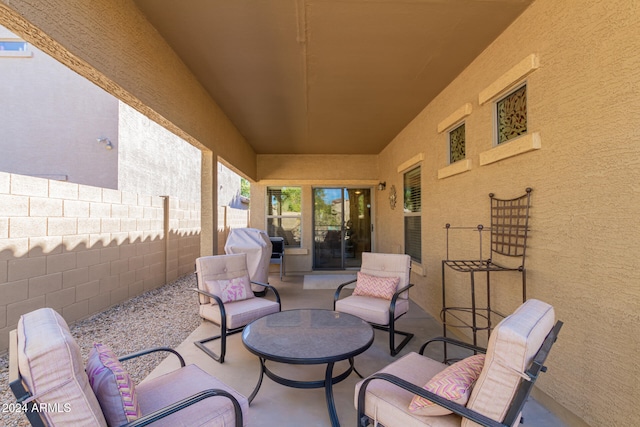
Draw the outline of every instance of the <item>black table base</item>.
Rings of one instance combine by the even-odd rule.
[[[266,360],[263,358],[259,358],[261,367],[258,383],[248,399],[250,404],[257,394],[262,384],[263,379],[265,375],[275,382],[290,387],[295,388],[306,389],[325,388],[325,394],[329,413],[331,421],[333,427],[340,426],[335,405],[332,386],[344,380],[354,371],[360,378],[363,378],[354,366],[354,359],[349,357],[349,367],[342,373],[334,377],[333,374],[334,362],[327,363],[324,380],[306,381],[294,380],[282,377],[269,369],[266,365]]]

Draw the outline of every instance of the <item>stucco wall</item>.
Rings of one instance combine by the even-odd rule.
[[[119,102],[119,121],[120,137],[118,175],[118,188],[123,191],[164,196],[165,195],[199,203],[201,195],[201,185],[200,181],[201,167],[200,150],[191,145],[122,102]]]
[[[27,52],[20,56],[0,54],[0,71],[3,77],[0,87],[0,97],[7,106],[4,124],[0,128],[0,171],[47,178],[144,194],[163,195],[200,202],[200,150],[146,117],[29,43]],[[19,38],[1,26],[0,38]],[[106,144],[96,141],[102,137],[108,138],[114,149],[106,150]]]
[[[3,105],[0,132],[0,170],[20,174],[54,178],[65,181],[114,189],[118,188],[118,101],[105,91],[75,73],[32,45],[28,45],[27,57],[0,56],[0,99]],[[104,145],[96,140],[102,137],[108,137],[116,147],[112,150],[106,150]],[[18,37],[0,26],[0,37],[9,38]]]
[[[436,316],[440,308],[440,261],[444,255],[444,223],[474,225],[488,220],[488,192],[507,198],[521,193],[527,185],[533,187],[532,231],[527,261],[529,295],[552,303],[566,324],[549,360],[550,371],[537,382],[542,390],[591,425],[634,425],[640,416],[636,403],[640,397],[637,328],[640,310],[637,268],[637,190],[633,187],[639,178],[637,142],[639,130],[634,123],[640,109],[638,100],[640,4],[628,0],[595,1],[566,1],[538,0],[418,116],[380,155],[378,175],[348,175],[354,180],[387,181],[387,190],[376,193],[375,215],[377,251],[393,251],[402,245],[402,205],[391,211],[387,199],[390,186],[402,189],[402,176],[396,168],[419,153],[423,153],[423,255],[424,277],[414,275],[412,298]],[[2,0],[0,6],[14,8],[0,14],[0,20],[25,38],[49,45],[52,53],[138,109],[171,128],[190,142],[207,146],[255,180],[255,153],[129,1],[38,0],[17,2]],[[540,68],[528,76],[529,130],[541,133],[542,149],[485,166],[478,166],[479,154],[492,148],[491,104],[479,106],[477,95],[530,53],[540,54]],[[467,119],[467,157],[472,160],[472,170],[438,181],[436,172],[446,165],[446,135],[436,132],[437,124],[465,103],[472,103],[473,111]],[[352,174],[348,166],[334,164],[335,171],[290,169],[285,164],[273,180],[281,185],[312,185],[311,180],[341,180],[340,169]],[[519,297],[506,278],[495,283],[498,306],[508,308],[516,303]],[[252,227],[264,221],[263,213],[252,214]],[[451,295],[464,303],[465,291]],[[465,290],[466,280],[450,282]],[[32,28],[21,15],[44,31]]]
[[[218,181],[217,198],[219,206],[228,206],[235,209],[248,209],[250,204],[241,195],[241,177],[232,170],[219,161],[217,165],[217,175]]]
[[[637,269],[639,232],[637,223],[640,206],[637,187],[640,178],[637,119],[640,108],[637,85],[640,80],[640,3],[627,1],[566,1],[538,0],[404,129],[380,155],[381,179],[402,189],[402,177],[396,167],[419,153],[424,153],[422,181],[422,250],[426,277],[415,276],[416,285],[411,297],[436,316],[441,306],[441,260],[445,255],[444,224],[472,225],[489,222],[488,193],[493,192],[500,197],[514,197],[532,186],[531,235],[527,258],[528,296],[554,304],[558,318],[566,323],[548,361],[549,373],[542,375],[538,384],[541,390],[592,426],[635,426],[640,418],[638,380],[640,376],[638,326],[640,322],[640,274]],[[479,154],[492,148],[492,102],[480,106],[477,95],[532,52],[539,55],[540,67],[527,77],[529,132],[540,132],[541,149],[480,167]],[[447,132],[437,133],[437,124],[466,103],[472,104],[472,113],[466,118],[467,158],[472,160],[472,170],[439,180],[436,172],[447,165]],[[402,243],[402,209],[391,210],[386,202],[376,204],[379,250],[384,251]],[[493,281],[494,297],[499,308],[509,309],[519,301],[518,275]],[[455,303],[468,301],[468,278],[447,273],[448,294]],[[476,236],[469,236],[468,245],[476,250]]]
[[[131,0],[97,0],[89,2],[82,0],[28,0],[17,2],[2,0],[0,4],[0,23],[110,93],[194,145],[212,150],[251,178],[256,176],[255,153],[235,127],[164,40],[148,22]]]
[[[378,176],[378,167],[377,156],[371,155],[257,155],[258,180],[262,183],[270,181],[284,180],[289,183],[292,178],[300,182],[307,180],[315,182],[322,181],[333,181],[337,183],[344,183],[350,180],[376,180]]]
[[[257,164],[259,182],[251,184],[251,202],[252,208],[250,222],[252,227],[266,230],[266,192],[268,186],[296,186],[301,188],[302,205],[301,210],[302,235],[301,248],[286,248],[286,273],[303,273],[312,271],[313,259],[313,187],[355,187],[370,188],[373,194],[378,183],[378,156],[372,155],[258,155]]]

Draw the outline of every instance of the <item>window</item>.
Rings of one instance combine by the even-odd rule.
[[[33,56],[33,52],[30,49],[28,43],[22,40],[18,39],[5,39],[0,41],[0,57],[5,58],[30,58]]]
[[[421,263],[421,170],[419,166],[404,174],[404,229],[405,253],[410,255],[413,261]]]
[[[465,123],[463,123],[458,126],[449,132],[449,163],[452,164],[460,160],[465,160]]]
[[[276,237],[283,237],[285,242],[286,247],[301,247],[301,188],[297,187],[267,187],[267,232],[269,236]]]
[[[527,102],[526,83],[496,102],[496,109],[497,145],[501,144],[522,135],[527,133]]]
[[[27,49],[27,43],[23,41],[0,41],[0,51],[26,51]]]

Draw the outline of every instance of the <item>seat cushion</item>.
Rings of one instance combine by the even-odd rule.
[[[409,411],[409,406],[414,394],[383,380],[373,380],[368,384],[365,400],[365,414],[371,418],[386,426],[419,427],[459,427],[461,418],[457,415],[431,416],[420,415]],[[441,363],[413,352],[411,352],[388,365],[379,372],[392,374],[421,387],[437,374],[447,368],[447,365]],[[357,407],[358,395],[362,381],[355,386],[355,406]]]
[[[41,413],[50,426],[107,426],[106,422],[97,399],[92,390],[87,376],[79,347],[74,340],[64,319],[51,308],[42,308],[21,316],[17,326],[18,344],[18,363],[20,372],[30,392],[35,396],[37,403],[64,409],[57,411],[47,411]]]
[[[400,277],[381,277],[367,274],[361,272],[357,272],[357,282],[352,295],[368,296],[387,300],[391,300],[397,288],[400,281]]]
[[[495,327],[490,336],[488,344],[484,367],[467,403],[468,407],[493,419],[501,422],[504,418],[525,371],[530,365],[535,355],[555,323],[555,314],[552,306],[539,300],[531,299],[520,306],[515,312],[504,319]],[[468,427],[478,425],[468,420],[464,420],[461,427]]]
[[[389,325],[389,313],[390,301],[384,299],[365,296],[351,295],[351,296],[341,299],[336,302],[336,311],[338,311],[354,315],[368,322],[385,326]],[[396,299],[395,316],[396,318],[406,313],[409,308],[409,300],[403,299]]]
[[[207,373],[195,365],[187,365],[187,366],[152,379],[142,381],[137,387],[138,399],[143,415],[145,415],[202,391],[210,389],[222,389],[232,394],[239,401],[243,414],[243,424],[247,426],[249,405],[247,398]],[[228,398],[221,396],[214,396],[206,399],[153,423],[153,427],[200,426],[235,426],[235,414],[233,405]]]
[[[233,329],[244,326],[252,321],[269,314],[278,312],[280,309],[279,303],[263,298],[250,298],[250,299],[232,302],[224,305],[226,313],[227,329]],[[200,316],[219,325],[221,324],[220,310],[217,305],[207,304],[199,306]]]
[[[473,387],[481,372],[485,358],[485,354],[480,354],[471,356],[457,362],[440,372],[427,382],[424,389],[461,405],[466,405]],[[412,412],[423,415],[434,415],[432,416],[445,415],[453,412],[421,396],[415,395],[412,400],[409,409]]]
[[[108,346],[99,343],[95,343],[89,354],[86,370],[92,388],[99,402],[105,417],[109,426],[119,426],[138,419],[142,415],[138,404],[134,382]]]

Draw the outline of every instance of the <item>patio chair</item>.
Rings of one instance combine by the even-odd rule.
[[[16,329],[10,332],[10,359],[9,382],[21,410],[33,426],[117,426],[136,427],[150,424],[154,426],[246,426],[248,410],[248,399],[193,364],[186,366],[180,354],[169,348],[154,348],[118,358],[104,344],[94,344],[85,368],[79,347],[74,340],[64,319],[52,308],[42,308],[21,316]],[[158,351],[165,351],[176,355],[182,367],[161,376],[135,384],[119,362]]]
[[[284,244],[284,237],[269,237],[272,244],[272,252],[270,260],[270,264],[279,264],[280,272],[280,280],[282,280],[284,269],[284,263],[285,265],[284,257],[285,253]]]
[[[362,256],[362,263],[356,279],[342,284],[335,290],[333,308],[337,311],[355,315],[371,324],[374,328],[389,331],[389,340],[390,354],[395,357],[414,335],[410,333],[397,330],[395,324],[397,319],[408,312],[409,308],[408,289],[414,285],[410,283],[410,256],[403,254],[388,254],[364,252]],[[350,296],[340,299],[341,291],[348,285],[356,282],[356,287]],[[395,333],[405,337],[398,346],[395,345]]]
[[[219,363],[224,363],[227,336],[240,332],[249,323],[261,317],[281,310],[281,305],[279,293],[275,288],[268,284],[250,281],[245,253],[201,257],[196,259],[196,271],[198,287],[199,315],[205,320],[212,322],[220,327],[220,334],[193,343]],[[256,297],[251,288],[251,284],[273,291],[276,301]],[[220,339],[220,354],[217,354],[203,344]]]
[[[532,299],[524,303],[512,314],[501,321],[492,332],[486,350],[476,346],[448,338],[438,338],[425,343],[419,353],[411,352],[356,385],[354,402],[357,409],[358,427],[365,427],[372,421],[388,427],[427,426],[433,427],[456,426],[466,427],[478,425],[494,427],[511,427],[517,424],[521,416],[522,410],[540,372],[546,372],[545,360],[562,326],[562,321],[555,322],[554,308],[543,302]],[[458,345],[477,354],[449,366],[422,355],[428,343],[441,342]]]

